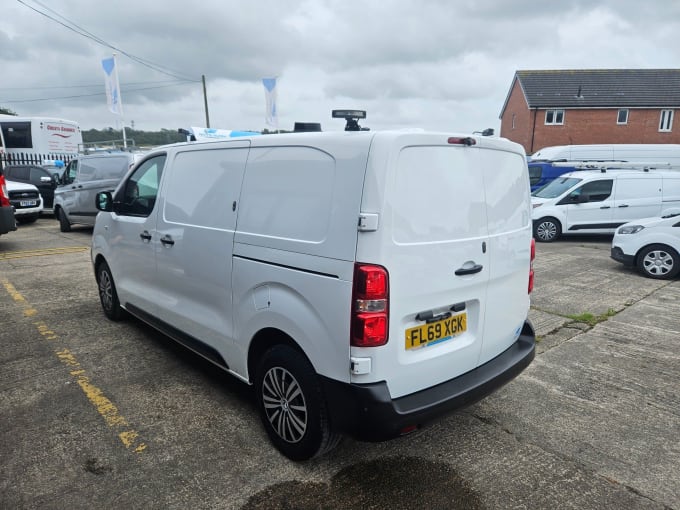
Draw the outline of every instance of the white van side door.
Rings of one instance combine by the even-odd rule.
[[[564,231],[576,232],[580,231],[587,232],[611,228],[613,200],[612,196],[613,184],[613,178],[604,178],[590,181],[578,187],[559,201],[556,205],[564,208],[566,223],[563,227]]]
[[[226,352],[232,345],[233,334],[231,278],[233,245],[238,203],[249,147],[248,140],[217,145],[208,149],[202,144],[195,144],[179,151],[168,165],[164,179],[157,229],[159,240],[157,255],[158,318],[217,350],[226,360],[230,357]]]
[[[108,230],[107,238],[114,249],[108,250],[109,255],[107,261],[116,280],[116,286],[121,304],[127,308],[133,306],[151,315],[155,315],[157,294],[155,281],[156,277],[155,249],[159,242],[155,232],[157,217],[156,199],[166,158],[164,153],[147,160],[135,170],[117,190],[114,196],[114,210],[109,217],[103,216],[100,221],[105,222],[104,229]]]
[[[648,174],[643,176],[627,177],[622,176],[617,179],[615,191],[615,198],[613,212],[613,221],[618,224],[621,224],[638,219],[655,216],[659,214],[661,210],[662,192],[662,177]]]

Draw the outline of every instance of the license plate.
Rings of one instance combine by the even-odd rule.
[[[37,201],[35,200],[24,200],[20,201],[20,206],[23,207],[32,207],[37,205]]]
[[[407,350],[433,345],[450,339],[466,331],[467,327],[467,313],[462,313],[451,317],[434,322],[407,329],[405,333],[405,346]]]

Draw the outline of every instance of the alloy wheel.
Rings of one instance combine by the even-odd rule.
[[[273,367],[265,374],[262,386],[262,399],[266,416],[276,433],[285,441],[291,443],[297,443],[303,438],[307,429],[308,419],[308,411],[304,395],[298,382],[289,371],[281,367]]]

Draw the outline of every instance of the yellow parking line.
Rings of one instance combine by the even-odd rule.
[[[77,253],[89,250],[89,247],[85,246],[74,246],[72,247],[66,247],[48,248],[33,250],[29,250],[9,252],[4,252],[0,253],[0,261],[3,260],[41,256],[56,255],[70,253]]]
[[[114,430],[125,447],[137,453],[143,452],[148,446],[141,441],[137,432],[131,428],[127,420],[121,415],[113,402],[106,396],[102,390],[92,383],[90,377],[72,352],[64,346],[55,348],[55,355],[69,370],[70,375],[74,378],[83,392],[110,428]],[[5,289],[12,298],[24,311],[24,316],[30,317],[38,313],[7,279],[3,278],[2,283]],[[51,342],[55,342],[61,338],[45,322],[39,321],[33,323],[40,335]]]

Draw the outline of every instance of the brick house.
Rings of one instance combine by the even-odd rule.
[[[601,70],[520,70],[516,73],[501,112],[501,136],[523,145],[528,155],[546,146],[575,144],[630,143],[680,143],[680,119],[674,120],[674,111],[680,109],[680,69],[605,69]]]

